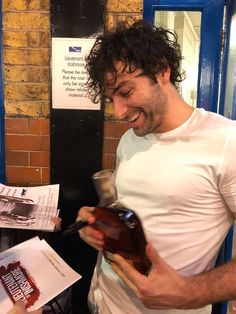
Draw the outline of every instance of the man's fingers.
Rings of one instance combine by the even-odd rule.
[[[80,230],[79,231],[80,237],[88,244],[94,248],[99,251],[103,251],[104,241],[104,235],[99,231],[95,229],[93,224],[96,220],[94,214],[94,207],[82,207],[79,211],[76,221],[84,220],[88,222],[90,224]]]
[[[80,236],[84,239],[90,240],[103,241],[104,239],[104,235],[99,231],[98,231],[92,227],[88,226],[84,228],[79,231]]]
[[[93,207],[83,207],[79,210],[78,215],[76,221],[82,220],[86,220],[87,221],[91,224],[95,222],[95,218],[93,213],[95,208]]]
[[[83,240],[88,244],[94,248],[99,251],[102,251],[103,250],[104,242],[100,240],[96,240],[96,239],[89,237],[83,238]]]
[[[147,277],[141,274],[127,261],[121,256],[118,254],[114,254],[114,259],[116,263],[117,263],[119,267],[125,275],[126,278],[129,278],[129,281],[136,286],[138,286],[143,283],[143,281]]]
[[[118,275],[131,290],[137,297],[140,297],[140,295],[139,291],[135,285],[127,276],[123,269],[121,269],[117,263],[113,263],[111,264],[113,271],[115,271]]]
[[[102,251],[104,244],[104,237],[102,233],[94,229],[93,227],[87,226],[79,231],[80,237],[88,244],[95,248],[96,250],[101,251]]]

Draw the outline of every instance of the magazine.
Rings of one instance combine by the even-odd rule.
[[[45,240],[40,240],[37,236],[27,241],[21,243],[1,253],[0,254],[0,305],[1,313],[5,314],[10,310],[16,301],[23,301],[29,311],[32,311],[40,308],[66,289],[81,278],[81,275],[76,272],[67,265],[64,261],[49,245]]]
[[[11,228],[24,229],[48,231],[53,231],[55,226],[52,218],[58,216],[59,212],[58,208],[59,188],[59,184],[31,187],[16,187],[0,184],[0,228]]]

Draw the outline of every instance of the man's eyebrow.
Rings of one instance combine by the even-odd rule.
[[[130,80],[126,80],[126,79],[122,81],[116,86],[115,86],[112,84],[110,84],[110,87],[108,83],[107,85],[107,89],[112,90],[112,94],[114,94],[122,87],[127,83],[131,83],[131,81]],[[142,71],[142,73],[136,75],[133,77],[138,77],[145,76],[145,75]]]
[[[113,88],[113,92],[112,93],[114,94],[128,82],[130,81],[124,80],[126,81],[121,81],[118,85]]]
[[[147,73],[146,75],[143,71],[142,73],[136,75],[135,77],[140,77],[147,76]]]
[[[117,86],[115,86],[112,84],[110,84],[110,87],[108,83],[107,87],[107,91],[111,91],[111,93],[112,95],[116,93],[119,89],[123,87],[123,85],[127,84],[125,83],[129,81],[126,80],[125,81],[121,81]],[[102,96],[108,97],[110,97],[105,94],[107,94],[106,92],[102,94],[104,95]]]

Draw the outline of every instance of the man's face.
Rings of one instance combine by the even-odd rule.
[[[123,71],[123,65],[121,62],[117,62],[115,66],[117,71],[117,78],[115,83],[112,73],[106,73],[106,90],[105,94],[113,101],[115,114],[118,119],[128,121],[129,126],[132,128],[137,136],[144,136],[150,133],[155,133],[162,132],[161,128],[165,116],[166,106],[166,95],[158,84],[146,76],[142,75],[142,71],[140,69],[136,70],[132,73],[127,73],[127,71]]]

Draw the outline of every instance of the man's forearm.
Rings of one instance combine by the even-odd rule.
[[[112,263],[112,268],[141,301],[146,308],[153,309],[196,309],[219,301],[236,299],[236,259],[226,264],[207,272],[195,276],[184,277],[178,272],[164,261],[149,243],[146,250],[147,256],[150,260],[152,264],[152,268],[147,276],[141,274],[133,268],[131,264],[122,257],[117,254],[114,255],[114,263]]]
[[[236,257],[230,263],[225,264],[210,271],[199,275],[193,276],[186,278],[186,285],[188,293],[186,308],[198,308],[207,304],[211,304],[219,301],[236,299]]]

